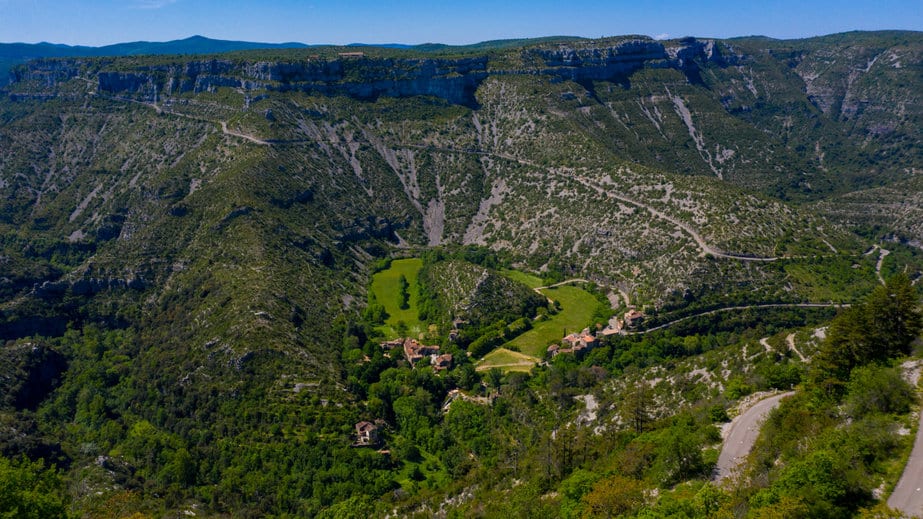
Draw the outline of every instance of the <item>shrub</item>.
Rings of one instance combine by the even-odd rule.
[[[857,418],[873,413],[896,413],[900,414],[908,412],[914,399],[914,393],[912,387],[902,378],[898,369],[873,366],[858,367],[852,372],[850,380],[847,386],[847,395],[845,401],[847,411],[852,417]]]

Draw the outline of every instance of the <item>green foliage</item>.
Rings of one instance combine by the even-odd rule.
[[[376,513],[375,501],[369,496],[357,495],[339,502],[332,506],[325,509],[317,515],[318,519],[363,519],[374,516]]]
[[[884,363],[893,358],[910,352],[911,344],[918,336],[923,325],[919,304],[919,297],[906,276],[898,275],[888,280],[886,284],[875,289],[865,302],[847,309],[832,322],[827,339],[812,365],[809,375],[811,383],[820,396],[837,397],[842,395],[845,383],[853,369],[871,363]]]
[[[24,459],[16,460],[0,457],[0,517],[12,519],[43,519],[68,517],[64,484],[57,470],[45,467],[42,462],[31,462]]]
[[[591,491],[582,497],[585,508],[584,517],[615,517],[628,516],[639,511],[645,502],[645,488],[642,482],[621,476],[615,475],[596,482]]]
[[[856,420],[872,413],[903,414],[909,412],[911,404],[915,401],[914,389],[902,377],[899,369],[874,366],[865,366],[854,369],[847,384],[846,395],[844,401],[847,412]]]
[[[435,320],[445,322],[455,318],[467,321],[466,328],[473,329],[468,337],[480,335],[480,328],[488,327],[500,321],[511,322],[524,317],[532,318],[539,309],[547,304],[544,298],[527,287],[504,276],[493,269],[461,259],[441,259],[437,261],[430,257],[420,274],[421,293],[428,294],[431,301],[429,312]],[[494,263],[478,256],[472,258],[488,264]]]
[[[567,286],[562,286],[556,288],[543,290],[542,294],[560,304],[561,311],[543,320],[534,322],[531,330],[524,333],[509,342],[508,347],[514,347],[523,352],[536,358],[543,358],[548,345],[559,340],[567,334],[577,332],[588,326],[594,326],[592,320],[600,304],[593,295],[577,287]]]
[[[770,482],[765,487],[755,486],[749,499],[750,510],[758,517],[770,517],[773,510],[785,510],[793,517],[848,517],[871,503],[871,493],[882,473],[888,470],[886,461],[902,449],[907,440],[898,436],[896,431],[900,423],[894,418],[908,413],[914,398],[913,390],[901,377],[898,369],[872,364],[855,367],[844,382],[844,416],[837,416],[833,408],[817,405],[816,395],[804,394],[786,400],[768,417],[754,450],[750,477]],[[858,341],[866,340],[857,336]]]
[[[481,335],[468,345],[468,351],[473,357],[478,358],[482,357],[498,346],[504,343],[506,326],[502,321],[491,326],[480,330]]]
[[[426,323],[419,319],[419,312],[416,307],[417,303],[417,293],[409,287],[416,285],[418,274],[423,265],[422,260],[414,259],[391,260],[389,267],[376,273],[372,278],[371,291],[374,295],[375,307],[370,300],[370,305],[366,311],[368,317],[376,317],[371,322],[380,322],[383,316],[385,324],[382,330],[390,339],[410,335],[415,336],[424,331]],[[399,332],[398,323],[404,323]]]
[[[727,398],[734,400],[750,394],[753,392],[753,388],[749,384],[745,383],[742,377],[735,377],[728,381],[726,392]]]

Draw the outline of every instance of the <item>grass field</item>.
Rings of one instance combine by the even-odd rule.
[[[498,348],[487,355],[477,364],[476,371],[486,371],[494,368],[498,368],[505,372],[514,371],[529,372],[537,362],[536,358],[531,356],[509,350],[505,348]]]
[[[390,339],[397,338],[401,336],[410,336],[415,337],[426,331],[426,323],[419,321],[418,316],[416,287],[418,274],[423,264],[421,259],[417,258],[401,259],[392,261],[389,269],[377,273],[373,276],[372,285],[372,290],[379,303],[383,305],[389,316],[384,326],[378,328]],[[400,309],[399,279],[402,274],[409,283],[409,307],[405,309]],[[406,327],[406,333],[398,333],[401,321]]]
[[[583,289],[571,286],[561,286],[556,288],[544,289],[541,292],[548,297],[560,303],[562,311],[546,320],[535,323],[532,329],[510,341],[505,347],[514,347],[525,354],[540,359],[544,358],[547,346],[553,342],[558,341],[567,333],[577,332],[588,326],[600,303],[593,295]]]
[[[544,285],[541,278],[533,275],[518,271],[506,269],[502,271],[502,274],[512,280],[522,283],[531,288],[536,288]]]

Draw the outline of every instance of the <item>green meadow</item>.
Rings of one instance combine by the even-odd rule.
[[[418,258],[392,260],[389,268],[374,274],[372,282],[372,290],[378,302],[383,305],[388,315],[386,322],[380,329],[389,339],[397,338],[403,336],[411,336],[415,337],[426,331],[426,324],[418,319],[418,296],[416,288],[418,274],[423,264],[422,260]],[[409,304],[407,309],[401,309],[400,278],[403,274],[409,284]]]

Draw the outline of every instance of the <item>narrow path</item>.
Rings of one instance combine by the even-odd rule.
[[[497,364],[478,365],[475,369],[478,372],[488,371],[495,368],[503,370],[514,370],[518,368],[526,368],[529,370],[540,362],[536,361],[532,362],[521,361],[521,362]]]
[[[762,304],[739,306],[726,307],[695,314],[685,316],[648,329],[634,332],[628,332],[627,335],[643,334],[655,331],[669,327],[683,321],[699,317],[725,312],[752,309],[771,308],[846,308],[852,305],[847,303],[789,303],[791,304],[780,303],[776,304]]]
[[[669,222],[690,236],[702,252],[702,255],[709,255],[722,258],[758,262],[772,262],[777,261],[783,257],[769,257],[753,256],[723,252],[709,245],[696,230],[684,222],[664,213],[653,207],[629,197],[608,191],[595,183],[581,177],[571,177],[587,187],[616,200],[644,209],[657,218]]]
[[[791,396],[795,392],[787,392],[763,399],[738,416],[734,418],[728,428],[720,455],[715,469],[714,480],[719,482],[734,474],[749,454],[759,434],[759,430],[762,422],[771,410],[778,406],[781,400],[786,397]]]
[[[144,105],[155,110],[157,114],[166,114],[207,123],[212,124],[217,124],[212,120],[187,114],[166,109],[156,103],[136,100],[134,99],[116,96],[108,96],[96,94],[98,96],[113,100]],[[254,136],[238,132],[228,129],[226,121],[219,121],[218,124],[223,134],[240,138],[251,142],[258,145],[269,146],[273,144],[272,142],[254,137]]]
[[[795,342],[795,334],[790,334],[786,337],[786,341],[788,345],[790,350],[797,354],[801,361],[805,363],[810,362],[797,348]]]
[[[628,293],[622,289],[618,288],[618,290],[620,293],[624,301],[627,308],[631,308],[631,301]]]
[[[913,448],[902,475],[890,497],[888,498],[887,505],[913,517],[923,516],[923,413],[921,413],[918,431]]]
[[[885,286],[885,281],[881,273],[883,263],[886,257],[890,254],[889,250],[879,247],[880,252],[878,260],[876,266],[876,274],[881,284]]]
[[[767,353],[773,353],[773,350],[771,346],[768,341],[768,337],[764,338],[761,338],[759,342],[764,348]]]
[[[267,141],[245,134],[234,131],[227,128],[227,123],[224,121],[220,121],[220,126],[222,131],[225,135],[229,135],[238,137],[259,145],[269,146],[271,143]]]

